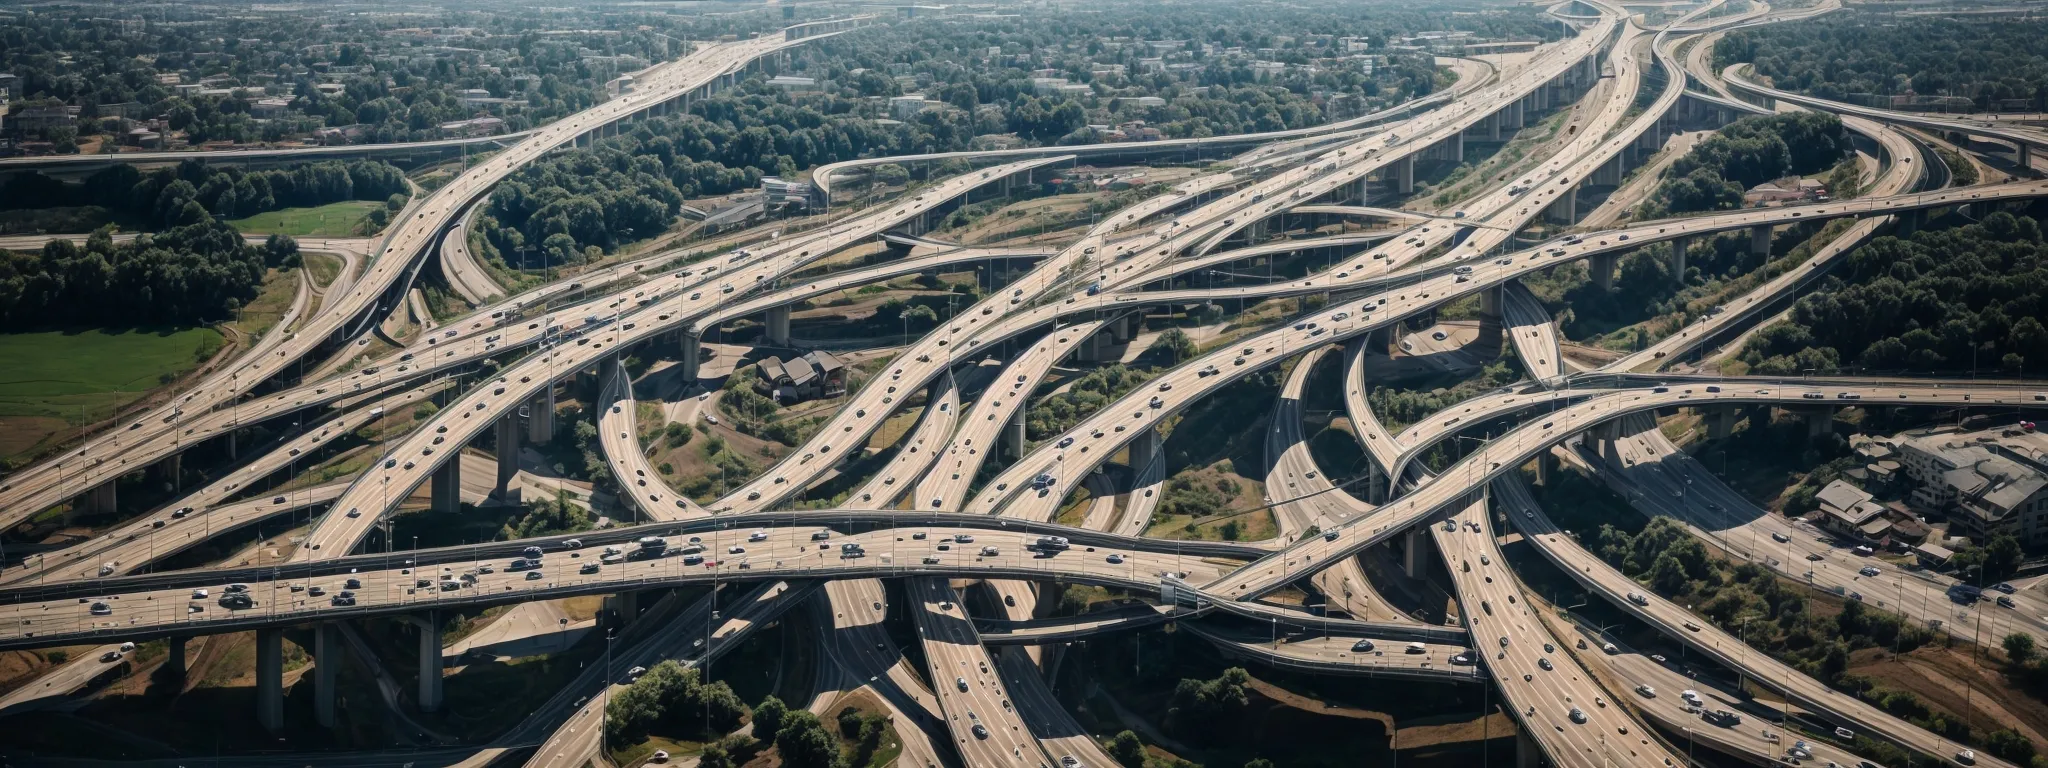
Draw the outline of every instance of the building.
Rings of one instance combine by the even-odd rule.
[[[503,119],[494,117],[480,117],[472,119],[439,124],[439,128],[443,134],[452,137],[475,137],[495,135],[505,132],[506,124]]]
[[[1743,199],[1746,204],[1758,206],[1773,203],[1780,203],[1800,200],[1805,196],[1798,190],[1789,190],[1767,182],[1753,187],[1745,192]]]
[[[795,204],[800,206],[807,205],[813,192],[813,186],[807,183],[789,181],[776,177],[762,177],[761,186],[764,196],[764,202],[769,205]]]
[[[1142,108],[1161,107],[1166,106],[1166,101],[1163,97],[1151,96],[1141,96],[1137,97],[1126,97],[1118,100],[1121,106]]]
[[[474,108],[482,104],[488,103],[492,98],[490,93],[487,89],[473,88],[458,90],[456,96],[464,108]]]
[[[9,114],[7,123],[11,130],[20,134],[46,137],[49,131],[62,128],[75,128],[79,107],[63,105],[48,105],[44,106],[15,107]]]
[[[279,97],[257,99],[251,106],[251,115],[258,119],[274,119],[284,117],[289,110],[290,100]]]
[[[814,351],[786,362],[773,356],[757,361],[755,367],[757,378],[753,385],[756,392],[786,404],[822,397],[833,398],[846,394],[846,365],[828,352]]]
[[[1991,536],[2002,533],[2013,535],[2026,548],[2048,545],[2048,465],[2042,462],[2048,454],[2048,437],[2017,425],[1971,432],[1929,432],[1905,436],[1899,443],[1899,464],[1914,487],[1909,500],[1915,508],[1948,514],[1951,535],[1967,536],[1981,544]]]
[[[815,78],[787,75],[779,75],[769,79],[766,84],[770,87],[791,91],[814,91],[819,89]]]
[[[1814,496],[1819,505],[1820,518],[1817,522],[1823,528],[1847,536],[1870,542],[1885,542],[1891,531],[1891,522],[1885,518],[1886,508],[1865,491],[1843,480],[1836,479]]]
[[[924,111],[928,107],[927,102],[922,94],[909,94],[890,98],[889,103],[891,117],[900,120],[907,121],[914,120],[916,115]]]

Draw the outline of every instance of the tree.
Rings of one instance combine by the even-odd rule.
[[[2035,649],[2035,643],[2031,635],[2023,633],[2013,633],[2006,636],[2003,640],[2003,646],[2009,659],[2016,665],[2025,665],[2031,658]]]
[[[873,172],[875,182],[885,186],[903,186],[909,182],[909,173],[902,165],[894,163],[887,163],[876,167]]]
[[[774,740],[782,727],[784,719],[789,711],[786,705],[777,697],[770,695],[753,709],[751,734],[757,739],[766,742]]]
[[[1159,334],[1147,351],[1158,350],[1170,355],[1172,365],[1197,355],[1198,347],[1189,336],[1179,328],[1169,328]]]
[[[1143,768],[1146,755],[1145,747],[1137,735],[1128,729],[1117,733],[1109,745],[1107,751],[1123,768]]]
[[[839,763],[838,743],[812,712],[805,710],[793,710],[783,718],[783,727],[776,733],[775,744],[782,759],[782,764],[791,768],[835,768]]]

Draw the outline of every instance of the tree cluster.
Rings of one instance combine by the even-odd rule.
[[[2048,288],[2048,249],[2036,220],[1997,211],[1976,224],[1914,234],[1908,238],[1880,237],[1850,254],[1826,288],[1800,299],[1788,320],[1765,328],[1747,343],[1740,357],[1756,372],[1766,374],[1833,373],[1847,366],[1878,370],[1963,371],[1981,367],[2018,371],[2029,361],[2048,365],[2048,330],[2040,319],[2048,310],[2042,289]]]
[[[12,175],[0,191],[0,209],[26,209],[86,205],[100,206],[151,228],[168,227],[182,216],[185,202],[196,202],[204,213],[226,220],[289,207],[308,207],[346,200],[386,201],[396,194],[401,200],[410,194],[402,171],[382,161],[331,161],[307,163],[271,170],[246,170],[238,166],[212,166],[196,159],[145,172],[121,163],[94,173],[76,184],[33,173]]]
[[[1065,391],[1042,399],[1030,407],[1026,414],[1027,436],[1033,440],[1043,440],[1064,432],[1113,401],[1148,381],[1156,374],[1151,370],[1127,368],[1121,364],[1112,364],[1092,371],[1077,380]]]
[[[1873,13],[1849,12],[1786,25],[1767,25],[1734,31],[1718,42],[1713,53],[1718,65],[1753,62],[1756,73],[1770,79],[1776,87],[1836,100],[1871,102],[1866,96],[1957,96],[1969,99],[1975,109],[1994,109],[2005,99],[2021,100],[2027,109],[2040,109],[2048,92],[2048,60],[2041,56],[2040,41],[2048,36],[2048,22],[1999,16],[1978,19],[1922,17],[1906,23]]]
[[[1839,118],[1829,113],[1808,111],[1782,115],[1745,117],[1726,126],[1673,162],[1655,196],[1670,213],[1731,209],[1739,207],[1746,189],[1787,176],[1811,174],[1830,168],[1850,152],[1850,142]]]
[[[0,252],[0,328],[9,331],[68,326],[189,325],[223,321],[256,296],[267,270],[266,253],[282,260],[288,256],[284,241],[275,250],[251,246],[231,227],[207,216],[195,201],[187,201],[173,213],[167,230],[118,244],[104,231],[93,233],[82,247],[69,240],[52,240],[38,252]]]
[[[516,520],[507,522],[499,538],[511,540],[590,530],[594,524],[589,511],[568,502],[565,492],[552,499],[538,498],[525,501],[526,512]]]
[[[712,740],[736,728],[746,716],[746,707],[724,681],[702,683],[697,669],[685,667],[673,660],[666,660],[649,669],[623,691],[613,696],[607,707],[606,735],[612,744],[628,744],[640,742],[651,732],[694,736],[696,740]]]

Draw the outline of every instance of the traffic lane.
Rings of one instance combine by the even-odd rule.
[[[1000,673],[1011,680],[1011,691],[1017,697],[1013,703],[1019,719],[1027,723],[1037,737],[1041,748],[1055,760],[1051,765],[1066,766],[1070,761],[1087,766],[1114,766],[1120,764],[1107,754],[1093,736],[1088,734],[1057,699],[1025,647],[1008,646],[996,650],[995,657]]]
[[[1830,407],[1865,404],[1960,405],[2009,406],[2031,401],[2034,394],[2018,389],[1999,387],[1949,388],[1891,385],[1867,387],[1735,386],[1705,385],[1652,388],[1651,392],[1627,391],[1592,398],[1562,410],[1544,421],[1527,423],[1485,444],[1428,484],[1380,509],[1386,514],[1373,516],[1371,529],[1355,521],[1325,532],[1325,537],[1300,542],[1209,588],[1238,599],[1267,592],[1334,557],[1348,556],[1455,502],[1466,490],[1522,465],[1548,447],[1609,420],[1655,408],[1709,404],[1772,404],[1785,406]]]
[[[1309,630],[1285,633],[1275,630],[1266,637],[1254,637],[1256,632],[1231,630],[1198,622],[1181,625],[1213,642],[1235,648],[1239,653],[1282,658],[1292,666],[1306,667],[1327,673],[1368,675],[1383,674],[1415,676],[1419,673],[1436,673],[1446,678],[1470,680],[1480,678],[1480,671],[1473,660],[1472,649],[1461,645],[1399,641],[1385,638],[1344,633],[1319,633]]]
[[[1058,333],[1051,333],[1036,342],[1001,371],[997,382],[987,387],[972,407],[973,414],[959,430],[935,473],[918,484],[917,497],[927,504],[937,503],[933,508],[958,509],[964,501],[971,482],[998,443],[999,436],[1017,412],[1025,408],[1031,395],[1058,362],[1066,357],[1081,341],[1090,337],[1100,329],[1102,321],[1078,323]]]
[[[1163,574],[1186,573],[1191,578],[1216,578],[1238,561],[1180,555],[1163,543],[1155,553],[1141,550],[1040,552],[1037,535],[980,529],[923,528],[924,540],[892,528],[845,536],[821,527],[808,526],[717,532],[698,537],[702,564],[680,554],[692,541],[671,536],[669,555],[601,564],[606,546],[628,549],[631,545],[593,545],[547,552],[539,569],[513,571],[499,559],[412,569],[407,553],[392,553],[387,568],[344,576],[291,579],[288,570],[277,580],[249,585],[253,606],[231,611],[218,605],[226,587],[199,571],[189,583],[117,595],[17,603],[8,607],[9,626],[0,638],[44,645],[88,633],[148,636],[154,630],[200,631],[251,622],[302,621],[322,616],[429,609],[444,603],[511,602],[629,588],[648,583],[746,578],[865,576],[908,574],[926,569],[972,575],[1060,578],[1149,587]],[[331,599],[345,588],[355,594],[355,606],[334,606]],[[863,555],[846,557],[845,544],[861,545]],[[106,614],[92,615],[94,604],[105,604]],[[310,595],[310,586],[321,586],[324,595]]]
[[[1946,758],[1962,748],[1959,744],[1888,715],[1854,697],[1840,693],[1760,652],[1752,654],[1746,644],[1709,622],[1697,620],[1690,613],[1649,591],[1640,590],[1634,583],[1563,536],[1550,519],[1532,504],[1519,516],[1508,516],[1524,533],[1524,539],[1585,586],[1596,591],[1616,605],[1727,668],[1741,670],[1751,678],[1814,711],[1851,726],[1856,732],[1874,736],[1922,753]],[[2006,766],[2006,762],[1981,752],[1975,757],[1979,765]]]
[[[902,496],[910,493],[914,504],[922,500],[915,498],[915,487],[921,477],[947,453],[953,430],[960,418],[959,392],[950,374],[942,377],[927,392],[927,402],[915,426],[901,437],[895,447],[896,453],[869,481],[858,488],[848,500],[846,506],[861,509],[880,509],[890,507]]]
[[[921,579],[910,582],[919,632],[936,693],[957,751],[969,766],[1037,766],[1045,761],[1041,748],[1013,706],[1001,675],[994,670],[953,590],[939,579]]]
[[[729,281],[716,294],[701,290],[688,299],[678,290],[673,308],[665,302],[647,304],[621,316],[618,322],[576,339],[576,343],[552,346],[506,370],[490,387],[481,386],[438,414],[381,457],[380,468],[362,477],[335,506],[357,513],[355,517],[328,515],[312,535],[325,551],[346,551],[365,536],[372,525],[396,503],[391,489],[409,493],[448,457],[443,451],[437,459],[433,447],[438,439],[462,445],[561,375],[583,368],[621,345],[649,339],[695,313],[709,310],[737,291]],[[951,178],[909,201],[793,244],[778,244],[772,256],[758,254],[722,279],[753,286],[797,267],[802,261],[821,259],[836,249],[865,238],[993,179],[1058,160],[1054,158],[983,171],[978,175]],[[294,557],[300,560],[318,559],[315,554],[303,550]]]
[[[1643,727],[1620,708],[1605,701],[1604,692],[1567,653],[1559,654],[1558,641],[1538,618],[1530,614],[1529,605],[1496,546],[1484,499],[1475,499],[1451,514],[1443,525],[1431,524],[1430,533],[1443,553],[1482,658],[1521,723],[1557,764],[1590,766],[1663,764],[1671,767],[1684,761],[1648,739]],[[1482,607],[1479,611],[1468,610],[1475,601]]]

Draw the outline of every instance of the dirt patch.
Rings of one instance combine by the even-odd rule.
[[[2011,687],[1996,664],[1974,658],[1967,646],[1947,648],[1931,646],[1896,656],[1883,649],[1866,649],[1852,653],[1849,673],[1869,679],[1886,689],[1910,691],[1931,709],[1965,717],[1975,730],[1982,732],[2012,727],[2035,743],[2037,750],[2048,744],[2048,704]]]

